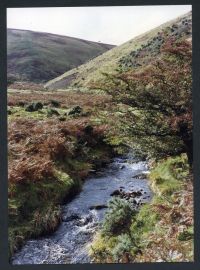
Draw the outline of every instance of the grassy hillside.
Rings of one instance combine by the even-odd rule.
[[[126,71],[130,69],[137,69],[148,64],[160,54],[160,48],[166,39],[173,36],[176,40],[180,38],[191,38],[192,25],[191,12],[172,21],[166,23],[123,44],[108,51],[83,65],[73,69],[50,81],[45,86],[49,89],[64,89],[70,86],[81,87],[98,88],[98,82],[102,82],[105,78],[102,73],[109,73],[113,74]]]
[[[93,261],[98,263],[161,262],[193,261],[193,221],[192,142],[192,69],[191,12],[111,50],[83,65],[46,84],[51,91],[40,91],[40,88],[34,89],[35,85],[30,88],[8,89],[8,126],[9,194],[9,236],[10,254],[16,251],[27,239],[37,237],[54,231],[61,220],[61,204],[72,198],[80,189],[87,176],[110,161],[114,155],[127,153],[130,149],[140,159],[148,161],[150,171],[149,180],[155,196],[150,204],[142,205],[139,212],[129,211],[131,207],[120,196],[112,198],[116,202],[114,209],[108,205],[108,213],[92,244],[91,253]],[[105,91],[81,91],[89,89],[102,89]],[[111,230],[118,225],[118,231]],[[125,224],[123,219],[131,221]]]
[[[8,76],[11,81],[15,80],[37,82],[45,82],[60,75],[67,70],[74,68],[99,55],[112,48],[113,48],[113,45],[103,44],[75,38],[46,33],[23,30],[8,29],[7,33],[8,63]]]

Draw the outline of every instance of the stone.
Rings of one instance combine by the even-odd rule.
[[[109,207],[105,205],[95,205],[88,208],[91,210],[95,210],[93,209],[98,210],[104,209]]]
[[[110,195],[111,196],[117,196],[121,195],[121,192],[118,190],[113,191]]]
[[[146,179],[147,175],[143,173],[133,176],[133,178],[138,179]]]
[[[140,191],[133,191],[131,194],[136,197],[142,196],[142,192]]]
[[[82,218],[76,214],[72,214],[71,216],[64,216],[62,217],[62,221],[67,222],[74,220],[79,220]]]

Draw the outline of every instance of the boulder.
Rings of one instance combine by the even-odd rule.
[[[140,191],[133,191],[132,193],[131,191],[131,196],[137,197],[142,196],[142,192]]]
[[[74,220],[79,220],[82,218],[76,214],[73,214],[69,216],[64,216],[62,217],[62,221],[67,222]]]
[[[95,205],[88,208],[91,210],[95,210],[93,209],[98,210],[104,209],[109,207],[105,205]]]
[[[117,196],[121,195],[121,192],[118,190],[113,191],[110,195],[111,196]]]
[[[146,179],[147,175],[143,173],[133,176],[133,178],[138,179]]]

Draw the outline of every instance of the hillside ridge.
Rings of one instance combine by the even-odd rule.
[[[43,32],[39,32],[30,30],[26,30],[7,28],[7,46],[8,50],[7,54],[8,64],[8,77],[11,82],[16,81],[26,81],[39,83],[47,81],[54,78],[59,75],[63,74],[64,71],[69,70],[80,65],[114,47],[114,45],[112,45],[90,41],[73,37],[65,36]]]
[[[191,38],[192,31],[191,12],[185,14],[167,22],[155,28],[137,36],[123,44],[112,49],[78,67],[68,71],[63,74],[62,75],[51,80],[45,84],[45,87],[50,90],[59,89],[65,89],[69,87],[74,87],[91,88],[96,82],[101,81],[103,77],[102,73],[109,73],[114,74],[125,68],[126,70],[129,68],[136,68],[145,64],[153,58],[157,57],[160,52],[159,50],[163,42],[162,38],[158,37],[158,33],[160,35],[166,30],[168,37],[173,36],[177,39],[184,37]],[[150,53],[147,52],[147,58],[144,63],[135,63],[135,66],[131,64],[135,61],[138,62],[138,59],[145,59],[144,55],[141,55],[141,50],[143,54],[145,50],[149,50],[147,49],[151,48]],[[172,27],[174,25],[178,25],[177,30],[173,30]],[[151,44],[147,44],[150,40]],[[133,54],[136,52],[137,56]],[[175,32],[171,32],[172,30]],[[125,65],[129,65],[126,67]],[[159,43],[156,45],[154,44]]]

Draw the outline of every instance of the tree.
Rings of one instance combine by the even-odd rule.
[[[137,70],[131,70],[128,72],[110,76],[110,84],[107,92],[112,95],[115,100],[131,107],[139,112],[139,116],[134,114],[127,114],[126,121],[131,121],[131,132],[133,136],[136,136],[138,141],[142,142],[147,136],[155,142],[162,143],[166,141],[175,140],[179,146],[177,151],[174,150],[174,155],[178,151],[187,153],[189,163],[192,167],[193,158],[192,145],[192,68],[191,70],[192,52],[191,43],[186,41],[176,41],[171,38],[165,42],[161,48],[161,57],[150,64],[145,68]],[[169,151],[173,152],[173,148]]]

